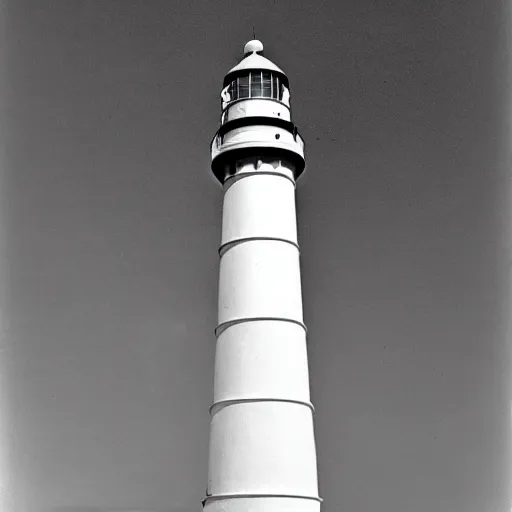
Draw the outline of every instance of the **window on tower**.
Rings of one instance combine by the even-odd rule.
[[[249,98],[250,96],[249,91],[250,93],[249,82],[249,75],[245,76],[242,76],[238,78],[238,97],[239,99],[244,98]]]
[[[232,101],[238,99],[238,93],[237,80],[234,80],[230,85],[228,91],[230,96],[229,97],[229,101]]]
[[[280,99],[281,96],[280,91],[280,84],[279,77],[276,76],[272,76],[272,98],[279,99]]]
[[[251,97],[262,97],[262,72],[261,71],[257,72],[250,72],[251,88]]]
[[[269,97],[269,99],[272,95],[271,82],[271,73],[269,72],[262,72],[262,96],[265,97]]]

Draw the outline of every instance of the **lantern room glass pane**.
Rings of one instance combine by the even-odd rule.
[[[237,80],[235,79],[230,85],[228,90],[230,97],[230,101],[232,101],[238,99],[238,93],[237,84]]]
[[[262,79],[261,75],[262,75],[261,71],[257,71],[259,72],[251,72],[251,97],[261,97],[262,95],[262,82],[261,84]]]
[[[270,98],[271,96],[271,73],[269,72],[263,72],[262,75],[262,96]]]
[[[238,78],[238,98],[248,98],[249,96],[249,76],[242,76]]]
[[[279,79],[277,76],[273,76],[272,79],[272,98],[279,99],[280,99],[280,92],[279,83]]]

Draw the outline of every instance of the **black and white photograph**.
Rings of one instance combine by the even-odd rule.
[[[512,176],[512,3],[508,0],[98,0],[0,0],[0,512],[510,512],[512,508]]]

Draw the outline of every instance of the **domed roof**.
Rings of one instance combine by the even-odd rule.
[[[226,76],[226,81],[229,82],[228,77],[233,74],[237,74],[241,71],[248,70],[267,70],[276,72],[286,76],[284,72],[276,65],[271,61],[258,53],[263,51],[263,44],[257,40],[253,40],[246,43],[244,50],[245,56],[240,63],[231,69]]]

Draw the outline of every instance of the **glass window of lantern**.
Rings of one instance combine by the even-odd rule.
[[[262,95],[262,74],[261,70],[256,72],[251,72],[250,76],[251,80],[251,97],[261,97]]]
[[[232,101],[238,99],[238,92],[237,83],[237,79],[235,79],[230,85],[228,90],[230,97],[230,101]]]
[[[248,75],[246,76],[242,76],[238,78],[238,97],[239,99],[244,98],[248,98],[249,96],[249,77]]]
[[[287,88],[280,77],[269,71],[250,71],[247,75],[236,78],[231,83],[225,90],[229,99],[223,100],[227,103],[238,100],[248,98],[272,98],[283,102],[289,106]]]
[[[276,99],[280,99],[280,90],[279,77],[276,76],[272,76],[272,98]]]
[[[265,97],[271,98],[272,96],[271,77],[271,73],[269,72],[262,72],[262,96]]]

